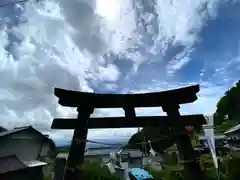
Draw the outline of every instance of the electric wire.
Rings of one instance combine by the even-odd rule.
[[[145,150],[145,146],[150,143],[153,143],[158,142],[165,139],[169,138],[171,136],[162,136],[162,137],[154,139],[155,140],[146,140],[146,139],[140,142],[132,143],[125,144],[128,146],[141,145],[143,145],[143,146]],[[90,143],[101,145],[105,145],[109,147],[109,148],[112,147],[117,147],[115,148],[122,146],[124,146],[120,143],[115,143],[117,144],[109,143],[102,142],[91,140],[86,139],[88,140],[86,140],[76,139],[77,143],[83,143],[81,142]],[[180,134],[178,133],[174,134],[171,135],[173,136],[177,136]],[[69,141],[69,142],[73,142],[71,141],[73,140]]]

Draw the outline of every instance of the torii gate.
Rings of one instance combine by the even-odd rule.
[[[78,180],[83,179],[81,167],[84,160],[84,153],[88,129],[113,128],[145,127],[157,127],[155,126],[167,127],[171,126],[175,131],[180,132],[176,142],[180,157],[184,165],[185,179],[188,180],[203,180],[203,175],[197,158],[191,143],[190,137],[186,133],[182,133],[185,126],[193,126],[197,129],[200,129],[202,124],[206,123],[203,115],[180,115],[179,110],[179,105],[194,102],[197,98],[196,93],[199,92],[199,85],[195,85],[178,89],[160,92],[136,94],[103,94],[80,92],[56,88],[54,93],[59,99],[59,104],[63,106],[72,107],[77,107],[78,115],[78,119],[54,119],[51,128],[54,129],[74,129],[74,133],[66,167],[64,180]],[[125,112],[125,117],[104,117],[90,118],[90,116],[93,112],[95,108],[122,108]],[[161,106],[163,110],[168,116],[147,116],[136,117],[134,107],[159,107]]]

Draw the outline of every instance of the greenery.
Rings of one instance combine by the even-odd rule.
[[[69,147],[57,147],[57,152],[60,153],[68,153],[69,151]]]
[[[0,127],[0,132],[8,131],[7,130],[7,129],[1,126]]]
[[[215,113],[214,114],[214,121],[217,126],[218,124],[218,128],[223,129],[229,128],[231,126],[240,123],[240,80],[234,85],[234,86],[227,91],[226,91],[225,95],[221,98],[217,104],[217,108]],[[224,127],[226,127],[227,128],[222,128],[221,125]]]
[[[217,108],[215,113],[214,114],[214,120],[216,128],[216,133],[223,133],[228,129],[240,123],[240,79],[234,86],[225,93],[225,95],[221,98],[217,104]],[[129,141],[128,146],[134,148],[138,148],[144,151],[144,150],[141,144],[136,145],[136,142],[137,143],[148,140],[153,141],[157,139],[161,139],[160,141],[154,142],[152,144],[153,149],[158,152],[161,153],[166,149],[170,147],[175,143],[176,135],[172,130],[173,129],[169,129],[158,127],[144,127],[140,132],[136,133],[131,137]],[[147,145],[147,152],[151,148]]]
[[[118,175],[112,175],[109,171],[107,167],[108,166],[102,165],[97,161],[95,162],[90,162],[86,161],[84,164],[83,168],[84,170],[84,179],[91,180],[121,180],[116,176]]]
[[[144,148],[140,143],[140,142],[147,141],[151,141],[151,145],[153,149],[159,153],[163,153],[163,151],[167,148],[171,147],[175,142],[176,136],[172,131],[171,129],[150,127],[145,127],[139,132],[133,135],[130,139],[128,143],[128,147],[132,148],[136,148],[141,149],[142,152],[145,152]],[[147,151],[148,153],[150,149],[150,148],[149,144],[146,145]]]
[[[221,157],[219,157],[219,171],[218,169],[220,180],[239,180],[240,174],[239,168],[240,164],[240,153],[238,152],[233,152]],[[84,172],[84,179],[93,180],[120,180],[118,176],[115,174],[111,174],[108,169],[106,165],[101,165],[100,162],[96,161],[92,162],[86,161],[85,162],[83,166]],[[183,167],[175,162],[175,157],[170,158],[169,156],[169,159],[173,159],[173,161],[169,161],[168,164],[164,166],[164,170],[160,171],[155,170],[150,168],[146,168],[146,170],[150,172],[156,180],[182,180],[184,179],[183,174]],[[204,174],[206,179],[204,180],[218,180],[216,170],[215,168],[210,153],[206,155],[202,155],[200,158],[200,163]],[[50,176],[49,177],[45,177],[45,179],[43,180],[52,180]]]
[[[239,169],[240,163],[240,159],[239,154],[228,154],[228,155],[220,158],[219,163],[219,172],[220,180],[239,180],[240,174]],[[183,167],[179,165],[173,164],[165,167],[163,171],[157,171],[149,168],[145,169],[150,172],[156,180],[182,180],[184,179],[183,174]],[[92,164],[87,163],[87,168],[85,169],[87,173],[87,179],[91,180],[92,179],[101,179],[118,180],[117,176],[113,175],[110,175],[110,174],[106,166],[100,166],[97,162]],[[206,180],[217,180],[217,172],[213,164],[213,162],[210,154],[206,155],[201,156],[200,161],[204,173],[206,178]]]

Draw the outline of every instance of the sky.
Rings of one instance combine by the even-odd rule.
[[[233,86],[239,78],[240,70],[240,6],[240,0],[147,0],[73,0],[69,1],[63,0],[33,0],[17,3],[17,0],[1,0],[0,6],[0,125],[10,129],[19,126],[31,125],[41,131],[50,134],[55,141],[67,141],[71,139],[72,131],[49,130],[54,117],[77,117],[76,109],[60,107],[57,103],[57,98],[52,94],[55,87],[88,92],[109,93],[133,93],[154,92],[197,84],[201,87],[197,101],[191,104],[181,106],[180,113],[185,114],[192,114],[201,113],[205,115],[212,115],[216,109],[216,104],[226,90]],[[130,137],[137,129],[130,129],[89,130],[88,139],[101,138],[106,139]],[[120,116],[124,114],[121,109],[97,109],[92,116]],[[137,109],[137,115],[155,115],[164,114],[158,107],[149,109]],[[16,2],[10,5],[1,6],[12,1]]]

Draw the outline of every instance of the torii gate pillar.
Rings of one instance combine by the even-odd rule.
[[[94,108],[88,107],[90,108],[87,107],[83,108],[78,108],[78,120],[76,121],[76,125],[73,136],[71,146],[67,163],[67,166],[64,177],[64,180],[73,180],[77,178],[77,177],[82,179],[83,175],[83,171],[81,165],[83,165],[84,159],[84,154],[86,143],[87,136],[88,132],[88,120],[90,116],[93,112]]]
[[[203,173],[202,173],[200,165],[198,161],[198,157],[197,157],[195,152],[192,146],[191,140],[188,134],[180,134],[176,140],[177,149],[178,149],[181,161],[183,163],[184,167],[184,176],[186,180],[204,180]],[[173,120],[173,124],[175,125],[175,129],[178,130],[180,131],[178,132],[182,132],[181,126],[179,121],[175,121],[174,119],[178,119],[181,116],[179,112],[179,105],[170,104],[167,105],[163,105],[162,108],[164,112],[166,112],[169,117]]]

